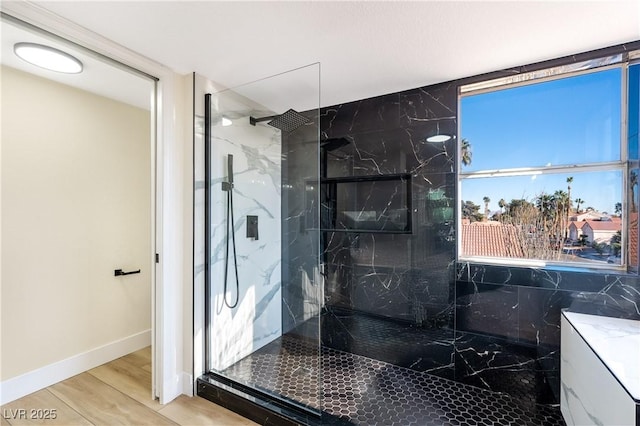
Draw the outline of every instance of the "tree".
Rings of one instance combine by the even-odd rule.
[[[515,236],[517,243],[522,249],[526,258],[531,259],[548,259],[552,257],[555,252],[551,250],[548,234],[544,229],[541,219],[542,217],[536,205],[524,199],[512,199],[510,203],[505,205],[505,213],[500,216],[500,222],[511,225],[515,228]]]
[[[570,214],[571,208],[571,201],[572,203],[571,196],[571,184],[573,181],[573,177],[567,177],[566,181],[568,185],[567,187],[568,201],[567,209],[567,213]]]
[[[488,219],[489,213],[489,208],[488,206],[490,201],[491,201],[489,197],[488,196],[484,196],[483,199],[484,204],[485,202],[485,217],[487,217]]]
[[[464,166],[468,166],[471,164],[472,160],[472,151],[471,146],[468,140],[464,138],[463,138],[461,142],[461,161]]]
[[[535,212],[536,207],[531,203],[524,199],[512,199],[510,203],[505,203],[505,212],[504,217],[506,221],[521,219],[525,217],[530,218],[532,217],[532,211],[534,211],[533,215],[537,214]]]
[[[480,213],[479,214],[480,206],[470,201],[462,201],[462,205],[461,212],[462,218],[471,220],[471,222],[482,221],[484,216]]]
[[[591,245],[591,246],[598,254],[598,255],[602,256],[606,247],[607,246],[603,243],[599,243],[595,241],[593,241]]]
[[[540,238],[545,239],[553,251],[545,254],[554,258],[559,258],[565,241],[568,236],[568,211],[570,203],[568,193],[562,190],[557,190],[552,194],[542,193],[535,198],[535,203],[538,213],[537,221]]]
[[[616,215],[621,216],[622,212],[622,204],[621,202],[617,202],[615,205],[614,210]]]
[[[498,203],[499,206],[502,211],[504,211],[507,205],[506,201],[502,198],[501,198]]]
[[[580,198],[576,198],[574,201],[576,204],[576,213],[579,213],[580,211],[580,205],[583,204],[584,204],[584,200]]]
[[[579,236],[579,244],[584,247],[585,246],[586,246],[588,242],[587,240],[588,236],[585,234],[583,234]]]
[[[555,210],[554,223],[554,228],[556,241],[560,242],[567,238],[568,238],[568,219],[571,201],[570,194],[560,190],[559,190],[554,193],[553,198]]]
[[[540,217],[542,221],[542,227],[543,231],[548,231],[551,223],[553,219],[554,201],[552,196],[546,193],[542,193],[536,197],[535,204],[540,214]]]
[[[611,237],[610,242],[614,257],[619,255],[621,251],[622,241],[621,231],[617,231],[616,234]]]

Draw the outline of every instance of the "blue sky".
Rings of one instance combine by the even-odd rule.
[[[539,166],[571,165],[620,159],[621,69],[616,68],[594,73],[465,97],[461,101],[461,138],[467,139],[472,147],[472,164],[462,167],[462,171],[474,171]],[[498,210],[498,199],[509,201],[514,198],[532,199],[543,192],[552,193],[558,190],[567,190],[566,177],[573,176],[571,199],[580,197],[590,206],[602,211],[613,212],[615,203],[621,201],[621,174],[612,172],[592,172],[555,175],[548,174],[495,179],[476,179],[463,181],[462,198],[483,206],[482,197],[491,197],[490,210]]]
[[[508,203],[513,199],[523,199],[531,200],[543,192],[551,195],[557,190],[567,191],[566,177],[572,176],[571,193],[572,200],[579,198],[585,201],[579,208],[592,207],[601,212],[614,213],[615,204],[622,201],[622,176],[621,172],[598,172],[596,173],[578,173],[551,175],[517,176],[513,177],[470,179],[464,180],[462,184],[462,199],[472,201],[481,206],[481,212],[484,212],[483,196],[488,196],[491,200],[489,207],[491,211],[499,210],[498,202],[503,197]],[[574,202],[573,207],[577,207]]]

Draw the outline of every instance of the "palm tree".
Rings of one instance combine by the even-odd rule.
[[[489,208],[488,206],[490,201],[491,201],[489,197],[488,196],[484,196],[483,199],[484,204],[485,202],[485,217],[487,217],[488,219],[489,213]]]
[[[567,177],[566,181],[568,185],[568,189],[567,193],[568,197],[567,214],[570,214],[571,210],[571,184],[573,181],[573,177]]]
[[[472,158],[472,153],[471,146],[468,140],[464,138],[463,138],[461,142],[461,161],[464,166],[467,166],[471,164]]]
[[[556,229],[558,237],[567,238],[568,236],[568,231],[567,224],[571,201],[568,193],[561,190],[556,190],[553,196],[553,199],[555,207],[555,221]]]
[[[499,206],[501,210],[504,210],[505,206],[507,205],[506,201],[502,198],[501,198],[498,203]]]
[[[575,202],[577,206],[576,209],[576,213],[579,213],[580,211],[580,205],[583,204],[584,204],[584,200],[580,198],[577,198],[573,201]]]
[[[617,202],[616,204],[615,202],[615,214],[621,216],[622,210],[622,204],[621,202]]]
[[[547,231],[547,223],[551,220],[553,215],[552,210],[553,202],[553,198],[550,194],[542,193],[535,199],[537,208],[540,213],[542,220],[542,224],[543,230]]]

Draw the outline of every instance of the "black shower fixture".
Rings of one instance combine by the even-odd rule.
[[[352,142],[344,137],[338,138],[330,138],[320,141],[320,148],[330,152],[348,145]]]
[[[290,132],[301,126],[311,122],[311,120],[293,109],[290,109],[279,115],[270,116],[259,118],[250,117],[250,124],[255,126],[257,123],[270,120],[267,124],[280,130],[286,132]]]

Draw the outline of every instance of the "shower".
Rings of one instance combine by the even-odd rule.
[[[206,377],[237,389],[269,399],[309,416],[320,416],[320,310],[322,295],[320,268],[320,244],[318,187],[320,160],[319,135],[319,65],[314,65],[277,78],[287,90],[274,90],[274,80],[262,80],[214,93],[205,93],[203,89],[210,85],[196,76],[195,90],[204,96],[204,104],[195,104],[196,115],[194,145],[196,186],[195,205],[203,207],[194,219],[201,226],[195,250],[195,278],[201,286],[203,306],[203,364]],[[290,371],[301,397],[293,398],[274,385],[254,379],[244,367],[258,356],[266,361],[291,360],[287,355],[294,349],[298,360]],[[289,377],[282,364],[259,369],[267,381]],[[302,81],[295,77],[293,86],[286,83],[293,75],[306,77]],[[232,117],[234,122],[223,123],[221,117]],[[253,96],[268,92],[272,98]]]
[[[286,132],[290,132],[301,126],[311,122],[308,118],[293,109],[290,109],[279,115],[270,116],[259,118],[250,117],[250,124],[255,126],[257,123],[270,120],[267,124],[280,130]]]
[[[227,180],[222,182],[222,191],[226,193],[225,238],[224,274],[223,281],[222,307],[226,306],[230,309],[236,308],[240,298],[240,285],[238,271],[238,266],[235,229],[235,218],[233,204],[234,183],[233,164],[233,154],[227,154]],[[270,116],[259,118],[250,117],[250,124],[253,126],[260,122],[268,121],[267,124],[284,132],[290,132],[312,121],[293,109],[290,109],[279,115]],[[230,246],[231,246],[233,267],[235,274],[235,290],[236,296],[232,304],[227,298],[228,283],[229,279]],[[258,238],[257,227],[257,216],[247,216],[248,225],[247,232],[247,237]],[[210,115],[208,121],[210,126]]]

